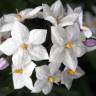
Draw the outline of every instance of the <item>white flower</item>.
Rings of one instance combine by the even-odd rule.
[[[47,32],[47,30],[41,29],[37,29],[31,30],[29,33],[29,31],[26,26],[25,26],[21,23],[17,21],[16,21],[13,28],[11,33],[12,37],[13,38],[8,38],[5,42],[0,45],[0,51],[1,51],[5,54],[9,56],[12,55],[13,55],[12,60],[13,58],[13,63],[14,63],[18,62],[14,59],[17,58],[25,59],[23,58],[27,57],[29,61],[30,59],[38,61],[39,60],[43,60],[48,59],[48,54],[46,50],[41,44],[45,41]]]
[[[14,89],[20,89],[24,87],[24,86],[31,90],[33,89],[33,84],[30,76],[31,76],[34,69],[36,65],[37,64],[35,64],[32,62],[31,61],[26,63],[26,60],[23,61],[25,61],[24,64],[19,64],[19,63],[15,65],[13,63],[12,67],[13,81]],[[19,58],[18,57],[18,59],[19,59]],[[17,61],[18,61],[18,60],[17,59]]]
[[[82,11],[81,7],[78,7],[73,10],[71,7],[72,6],[67,5],[68,11],[67,13],[70,14],[76,13],[79,14],[79,18],[78,19],[80,26],[81,32],[83,32],[84,36],[88,38],[90,38],[92,36],[92,32],[88,27],[84,26],[83,25],[83,9]]]
[[[42,91],[46,96],[52,89],[53,85],[53,83],[59,84],[57,83],[60,82],[60,72],[58,69],[54,74],[52,70],[54,70],[52,69],[54,68],[46,65],[42,65],[44,66],[37,67],[36,70],[36,75],[37,79],[32,90],[32,93],[38,93]]]
[[[53,25],[58,26],[56,25],[63,27],[68,25],[72,25],[76,20],[78,16],[77,12],[76,14],[74,13],[75,14],[66,15],[66,13],[63,6],[62,2],[59,0],[57,0],[54,4],[50,5],[52,6],[50,7],[46,4],[41,5],[43,6],[43,13],[44,19],[50,21]]]
[[[79,36],[80,30],[78,24],[74,24],[70,26],[65,29],[64,28],[56,27],[52,26],[51,29],[52,41],[53,45],[50,52],[50,56],[49,60],[50,62],[59,63],[59,64],[63,62],[64,65],[73,70],[75,70],[77,66],[78,63],[77,58],[78,57],[80,57],[85,54],[86,50],[85,46],[83,44],[80,39],[81,39]]]
[[[83,70],[79,67],[77,67],[75,71],[72,70],[66,67],[64,70],[63,72],[62,70],[61,77],[61,84],[63,84],[69,89],[70,89],[72,85],[72,81],[75,79],[77,79],[84,75],[85,74]]]
[[[42,8],[42,6],[39,6],[34,9],[31,8],[25,9],[19,12],[16,13],[18,14],[13,13],[5,15],[0,19],[3,19],[3,23],[1,27],[0,25],[0,32],[2,32],[11,31],[12,27],[13,26],[15,21],[17,21],[21,22],[25,20],[25,19],[29,19],[33,18],[37,16],[38,17],[37,15],[38,13]],[[18,10],[17,9],[17,11],[18,11]]]

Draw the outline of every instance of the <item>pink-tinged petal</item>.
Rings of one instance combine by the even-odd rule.
[[[95,39],[89,38],[91,39],[87,39],[87,40],[83,42],[85,46],[89,47],[93,47],[96,46],[96,39]]]

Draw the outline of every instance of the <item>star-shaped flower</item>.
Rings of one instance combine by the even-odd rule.
[[[24,86],[31,90],[33,89],[33,83],[31,77],[33,71],[36,65],[37,64],[35,64],[32,62],[31,61],[27,62],[26,61],[25,59],[23,64],[21,64],[19,63],[14,65],[13,63],[12,68],[13,81],[14,89],[20,89],[24,87]],[[18,62],[19,57],[17,60]]]
[[[39,60],[43,60],[48,59],[48,54],[46,50],[41,44],[45,41],[47,32],[47,30],[41,29],[37,29],[31,30],[29,33],[29,31],[26,26],[25,26],[21,23],[17,21],[16,21],[13,28],[11,33],[12,37],[13,38],[8,38],[5,42],[0,45],[0,51],[1,51],[5,54],[9,56],[12,55],[13,55],[12,60],[13,58],[13,63],[18,62],[14,59],[19,58],[24,59],[26,56],[28,59],[29,60],[30,59],[38,61]]]
[[[46,4],[41,5],[43,6],[43,13],[44,19],[49,21],[50,22],[55,26],[58,26],[63,27],[68,25],[72,25],[77,19],[78,18],[78,14],[76,13],[75,13],[68,15],[66,13],[62,3],[60,0],[57,0],[54,4],[50,5],[52,6],[50,7]]]
[[[38,93],[42,91],[46,96],[52,89],[53,85],[53,83],[59,84],[57,83],[60,82],[60,71],[58,70],[55,72],[51,71],[53,70],[53,67],[45,65],[38,67],[36,67],[36,75],[37,79],[32,90],[33,93]]]
[[[73,10],[70,5],[67,5],[68,10],[67,13],[69,14],[78,13],[76,14],[80,13],[79,14],[78,18],[79,16],[78,21],[80,25],[81,32],[83,32],[84,36],[88,38],[90,38],[92,36],[92,32],[87,26],[83,26],[83,9],[82,11],[81,7],[78,7]]]
[[[64,70],[63,72],[62,70],[61,77],[61,84],[63,84],[69,89],[70,89],[72,85],[72,81],[75,79],[77,79],[84,75],[86,73],[79,67],[77,67],[75,71],[72,70],[66,67]]]
[[[13,13],[5,15],[1,18],[3,21],[2,27],[1,25],[0,28],[0,32],[2,32],[11,31],[12,27],[13,26],[15,21],[17,21],[21,22],[25,20],[25,19],[29,19],[33,18],[37,16],[38,17],[37,13],[38,15],[38,13],[42,8],[42,6],[39,6],[35,8],[34,9],[30,8],[22,10],[23,11],[18,12],[18,11],[17,9],[17,14]]]
[[[51,32],[52,40],[53,45],[50,52],[50,56],[49,61],[52,62],[59,64],[62,63],[69,68],[73,70],[75,70],[77,66],[78,63],[77,58],[78,57],[80,57],[86,53],[86,48],[83,44],[80,37],[79,38],[80,29],[78,25],[79,24],[74,24],[70,26],[65,29],[64,28],[56,27],[52,26],[51,28]]]

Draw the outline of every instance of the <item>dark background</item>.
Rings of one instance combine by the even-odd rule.
[[[63,85],[57,86],[55,85],[52,91],[48,96],[96,96],[96,51],[95,51],[85,54],[83,57],[79,58],[78,57],[79,63],[79,64],[81,67],[86,73],[83,77],[77,80],[74,80],[72,87],[69,92]],[[8,73],[12,72],[11,71],[11,60],[10,62],[10,66],[6,69],[2,71],[0,71],[0,96],[45,96],[42,93],[38,94],[34,94],[30,93],[30,91],[25,88],[24,88],[20,90],[14,90],[13,88],[12,79],[12,75]],[[0,0],[0,17],[4,15],[2,14],[12,13],[16,12],[16,7],[19,11],[25,8],[35,7],[42,4],[42,3],[46,3],[50,5],[56,0]],[[96,15],[90,7],[96,4],[96,0],[62,0],[63,4],[65,5],[67,3],[71,4],[75,4],[77,6],[81,5],[82,6],[84,11],[88,11],[95,16]],[[34,19],[29,21],[27,20],[23,23],[30,28],[28,29],[40,28],[44,28],[48,30],[49,32],[50,33],[50,28],[51,24],[43,20],[39,19]],[[50,34],[49,35],[48,33],[47,41],[44,45],[48,50],[49,51],[50,46],[48,46],[50,43]],[[45,63],[46,62],[41,62],[37,64],[39,65]]]

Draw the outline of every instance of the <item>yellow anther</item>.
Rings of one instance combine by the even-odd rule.
[[[16,69],[14,73],[18,74],[22,74],[23,72],[23,70],[21,69]]]
[[[28,45],[24,43],[20,45],[20,48],[24,49],[25,51],[28,47]]]
[[[56,81],[55,80],[53,76],[49,76],[48,78],[48,82],[52,83]]]
[[[18,21],[22,21],[23,19],[23,18],[19,13],[18,9],[16,9],[16,14],[17,12],[16,18]]]
[[[73,43],[69,42],[65,44],[64,47],[67,48],[72,48],[72,44]]]
[[[69,75],[74,75],[76,72],[70,69],[68,69],[67,72]]]
[[[21,15],[17,14],[16,17],[17,20],[20,21],[21,21],[23,17]]]

